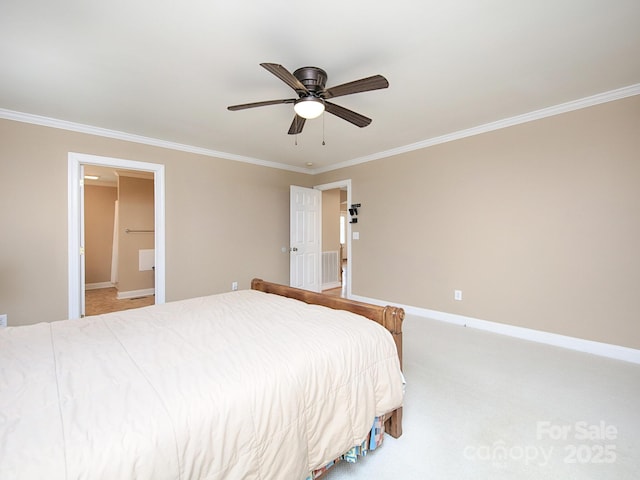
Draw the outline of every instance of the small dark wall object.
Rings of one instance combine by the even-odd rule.
[[[349,209],[349,214],[350,214],[352,218],[349,223],[357,223],[358,208],[362,205],[358,203],[359,204],[352,204]]]

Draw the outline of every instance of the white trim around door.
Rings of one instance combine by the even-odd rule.
[[[82,165],[95,165],[132,170],[154,172],[155,258],[155,304],[161,304],[165,302],[165,186],[164,165],[159,164],[70,152],[68,156],[68,272],[69,319],[81,318],[82,310],[81,302],[84,289],[81,278],[81,263],[80,258],[82,246],[80,185],[83,180],[81,176]]]

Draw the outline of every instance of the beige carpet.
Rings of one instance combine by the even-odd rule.
[[[637,480],[640,469],[640,413],[640,365],[595,356],[408,315],[404,323],[404,364],[407,383],[403,421],[404,435],[397,440],[386,436],[384,445],[354,465],[341,462],[326,476],[326,480],[583,480]]]

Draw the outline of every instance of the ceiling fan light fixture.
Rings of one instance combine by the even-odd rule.
[[[322,114],[325,109],[324,102],[319,98],[310,96],[308,97],[303,97],[297,100],[294,105],[294,110],[298,116],[307,119],[312,119],[316,118]]]

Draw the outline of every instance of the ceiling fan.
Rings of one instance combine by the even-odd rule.
[[[389,86],[387,79],[381,75],[376,75],[336,86],[326,89],[327,74],[323,69],[316,67],[302,67],[291,73],[282,65],[270,63],[261,63],[260,65],[291,87],[297,93],[298,98],[283,99],[258,102],[229,106],[228,110],[234,111],[257,107],[280,104],[294,104],[295,116],[287,134],[297,134],[301,133],[306,120],[318,117],[324,110],[362,128],[370,124],[372,120],[360,114],[328,101],[330,99],[341,96],[385,88]]]

